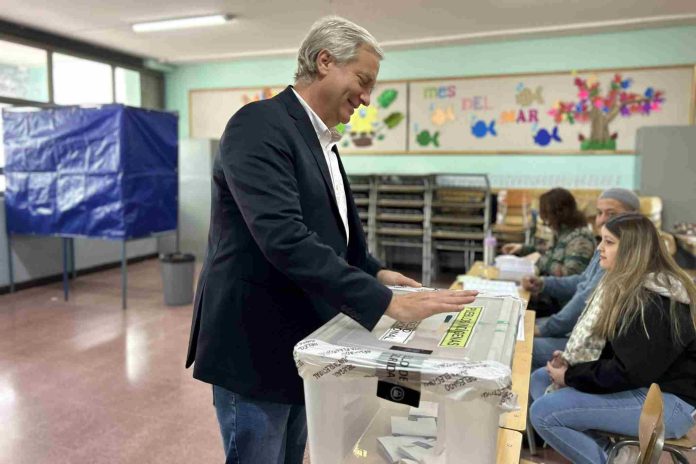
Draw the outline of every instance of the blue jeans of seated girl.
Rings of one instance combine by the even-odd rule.
[[[553,448],[575,464],[605,464],[607,457],[602,441],[593,436],[589,431],[596,430],[637,437],[639,418],[648,389],[644,388],[608,394],[594,394],[584,393],[568,387],[544,394],[545,389],[551,382],[545,368],[540,368],[533,372],[530,385],[530,391],[533,401],[530,411],[530,420],[538,434]],[[695,423],[693,416],[694,407],[672,394],[663,392],[665,433],[665,438],[681,438]]]

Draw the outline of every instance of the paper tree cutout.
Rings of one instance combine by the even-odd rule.
[[[557,102],[548,113],[558,124],[565,122],[572,124],[576,122],[585,123],[589,122],[591,126],[589,140],[583,134],[579,135],[582,150],[615,150],[617,134],[611,134],[609,128],[610,123],[618,116],[629,117],[636,114],[649,115],[654,111],[659,111],[664,101],[664,92],[653,88],[649,87],[641,94],[629,91],[632,85],[632,78],[624,79],[620,74],[616,74],[610,83],[608,91],[603,96],[598,79],[594,75],[587,79],[575,78],[574,83],[578,90],[577,102]]]

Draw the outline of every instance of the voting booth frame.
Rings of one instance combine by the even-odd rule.
[[[56,237],[62,240],[62,269],[64,300],[69,296],[68,274],[76,275],[74,238],[114,240],[121,242],[121,278],[122,308],[126,310],[127,266],[126,246],[128,241],[176,233],[178,221],[178,116],[174,113],[126,106],[118,104],[93,106],[70,106],[44,109],[39,111],[2,111],[3,139],[6,158],[5,222],[7,231],[8,272],[10,283],[10,291],[14,291],[12,235]]]

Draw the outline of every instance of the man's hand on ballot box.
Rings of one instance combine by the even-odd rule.
[[[410,322],[423,320],[435,314],[449,312],[456,312],[461,311],[464,305],[472,303],[475,299],[479,291],[471,290],[465,290],[461,291],[453,290],[440,290],[438,291],[433,291],[413,293],[397,295],[393,295],[385,314],[401,322]]]

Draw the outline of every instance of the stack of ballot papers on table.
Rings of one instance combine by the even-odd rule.
[[[503,255],[495,258],[495,267],[499,269],[498,279],[503,280],[509,280],[519,282],[526,276],[535,274],[535,267],[532,261],[524,258],[510,255]]]
[[[505,296],[520,297],[515,282],[491,280],[465,275],[459,275],[457,278],[457,282],[462,284],[463,290],[477,290],[488,295],[501,296]]]
[[[421,401],[419,408],[410,408],[409,416],[391,416],[391,427],[392,435],[379,437],[377,439],[381,449],[388,462],[394,464],[405,462],[423,463],[427,457],[433,455],[437,434],[437,418],[438,404],[433,402]]]

